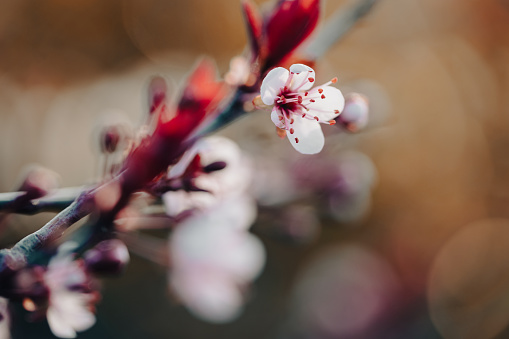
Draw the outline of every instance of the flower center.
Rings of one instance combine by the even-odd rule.
[[[311,120],[315,120],[320,123],[331,125],[335,124],[336,120],[321,120],[318,116],[310,114],[310,109],[308,106],[320,100],[326,99],[322,86],[324,87],[337,82],[337,78],[333,78],[328,82],[317,88],[314,88],[308,91],[300,91],[298,90],[308,82],[314,82],[314,78],[310,77],[307,78],[292,91],[289,88],[295,74],[296,73],[291,72],[287,82],[280,92],[279,96],[275,97],[274,104],[278,109],[279,114],[278,117],[280,124],[279,128],[289,131],[290,135],[295,133],[293,126],[295,120],[294,116],[305,119]],[[322,112],[339,114],[340,110],[328,111],[324,111],[314,107],[311,109],[315,112]]]

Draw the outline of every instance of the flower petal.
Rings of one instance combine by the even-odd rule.
[[[314,154],[319,153],[322,149],[324,145],[324,136],[319,123],[314,120],[308,120],[304,118],[296,118],[292,126],[294,130],[294,134],[287,133],[287,136],[293,147],[299,152],[303,154]]]
[[[289,71],[282,67],[278,67],[271,70],[264,79],[262,83],[260,92],[262,100],[266,105],[273,105],[275,97],[280,94],[281,89],[284,87],[289,76]]]
[[[47,320],[52,333],[56,336],[60,338],[76,338],[77,334],[75,330],[66,322],[62,320],[62,316],[58,311],[51,307],[47,310]]]
[[[317,97],[314,102],[307,104],[307,107],[310,109],[309,114],[317,116],[322,120],[329,120],[333,119],[341,113],[335,113],[335,111],[342,112],[345,102],[344,98],[340,90],[334,87],[328,86],[324,86],[315,88],[308,93],[312,97]],[[319,89],[323,90],[322,94],[318,93]]]
[[[198,153],[198,149],[195,144],[185,153],[184,154],[178,162],[172,167],[170,169],[167,176],[170,179],[174,179],[179,177],[182,176],[192,161]]]
[[[271,115],[271,119],[273,123],[274,123],[276,127],[283,128],[283,124],[281,120],[279,118],[281,115],[280,110],[276,107],[275,106],[272,110]]]
[[[307,65],[301,64],[295,64],[290,67],[290,72],[294,73],[290,87],[290,91],[304,91],[309,90],[313,86],[315,77],[315,73],[313,69]],[[311,77],[312,81],[309,80]]]
[[[214,323],[225,323],[233,320],[239,316],[242,308],[243,300],[241,293],[233,280],[229,277],[216,272],[194,270],[185,272],[175,272],[170,278],[171,287],[177,294],[188,310],[192,312],[197,317],[203,320]]]

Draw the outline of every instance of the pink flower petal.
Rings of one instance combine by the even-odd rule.
[[[289,75],[289,71],[282,67],[278,67],[271,70],[264,79],[262,83],[260,92],[263,103],[267,105],[274,105],[274,99],[279,95],[281,90],[285,85],[288,79]]]
[[[47,312],[47,319],[49,326],[51,330],[54,335],[60,338],[76,338],[77,334],[75,330],[67,323],[64,321],[62,321],[61,314],[53,308],[49,308]]]
[[[294,130],[293,134],[287,132],[287,136],[293,147],[299,152],[303,154],[314,154],[319,153],[322,149],[324,145],[324,136],[319,123],[314,120],[308,120],[304,118],[296,118],[292,126]]]
[[[196,271],[172,276],[170,281],[172,287],[178,294],[189,310],[196,316],[201,319],[214,323],[223,323],[231,321],[238,317],[242,308],[243,300],[241,293],[232,281],[226,276],[212,272],[203,272]]]
[[[317,116],[322,120],[331,120],[338,116],[343,109],[345,104],[344,98],[340,90],[334,87],[328,86],[321,86],[323,87],[318,87],[310,91],[310,96],[318,96],[319,98],[314,100],[315,102],[310,103],[306,106],[310,109],[309,114]],[[321,94],[317,91],[320,89],[324,90]],[[336,110],[339,113],[335,113]]]
[[[272,110],[271,115],[271,119],[275,126],[279,128],[283,128],[284,126],[284,125],[280,119],[281,114],[278,108],[276,107],[275,106]]]
[[[305,91],[311,88],[315,83],[315,74],[314,70],[310,67],[306,65],[302,64],[295,64],[290,67],[290,72],[294,73],[290,87],[290,91]]]

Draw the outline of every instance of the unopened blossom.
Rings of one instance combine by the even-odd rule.
[[[368,99],[364,95],[357,93],[348,93],[345,97],[345,106],[343,111],[341,115],[336,118],[338,125],[343,127],[351,132],[357,132],[366,127],[369,121],[369,106]]]
[[[273,106],[271,119],[281,133],[286,135],[294,148],[302,154],[314,154],[320,152],[324,145],[324,137],[320,124],[332,125],[336,123],[334,119],[340,114],[344,107],[344,98],[340,90],[330,85],[336,82],[337,77],[320,86],[312,87],[315,82],[315,73],[313,69],[303,64],[295,64],[290,67],[290,71],[281,67],[275,68],[268,73],[261,85],[260,98],[254,100],[257,105],[261,99],[263,104]]]
[[[248,228],[252,223],[256,215],[256,204],[246,196],[228,198],[208,209],[192,216],[176,227],[174,232],[170,239],[170,259],[172,263],[172,269],[170,273],[170,286],[182,303],[196,316],[209,322],[222,323],[233,320],[240,314],[244,301],[243,291],[247,286],[260,272],[265,260],[265,252],[260,240],[248,232]]]
[[[110,275],[117,275],[123,272],[130,259],[129,253],[126,245],[120,239],[109,239],[100,242],[93,248],[84,253],[85,267],[91,272],[95,274]]]
[[[78,332],[84,331],[95,324],[95,316],[92,310],[92,305],[97,296],[93,293],[90,293],[90,281],[82,262],[74,260],[73,256],[66,249],[61,247],[56,256],[49,262],[48,269],[44,275],[44,281],[49,291],[49,305],[47,311],[47,318],[49,326],[54,335],[61,338],[75,338]],[[67,247],[65,243],[63,247]]]
[[[319,18],[320,10],[320,0],[279,0],[272,9],[264,13],[260,13],[256,5],[249,0],[243,0],[243,10],[253,59],[258,58],[261,74],[265,74],[269,69],[288,60],[296,49],[310,36],[316,27]]]

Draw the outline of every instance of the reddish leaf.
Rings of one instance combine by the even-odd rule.
[[[203,59],[198,65],[189,77],[185,86],[177,108],[176,116],[172,119],[171,115],[164,111],[160,115],[156,132],[161,134],[184,139],[202,122],[207,115],[215,111],[218,105],[228,94],[228,87],[222,82],[216,81],[216,69],[214,63],[207,59]]]
[[[244,0],[242,3],[242,7],[247,27],[247,31],[250,44],[253,55],[253,58],[255,58],[259,55],[260,49],[260,41],[262,33],[262,18],[260,14],[256,5],[249,0]]]
[[[197,118],[214,109],[220,101],[224,99],[228,93],[226,85],[222,82],[216,81],[216,69],[214,63],[208,59],[202,59],[188,79],[178,106],[178,115],[185,114],[191,114]]]
[[[297,48],[314,30],[317,24],[319,16],[319,0],[284,0],[279,2],[273,14],[268,20],[266,28],[267,52],[267,58],[265,62],[265,66],[263,70],[265,71],[275,66]]]

